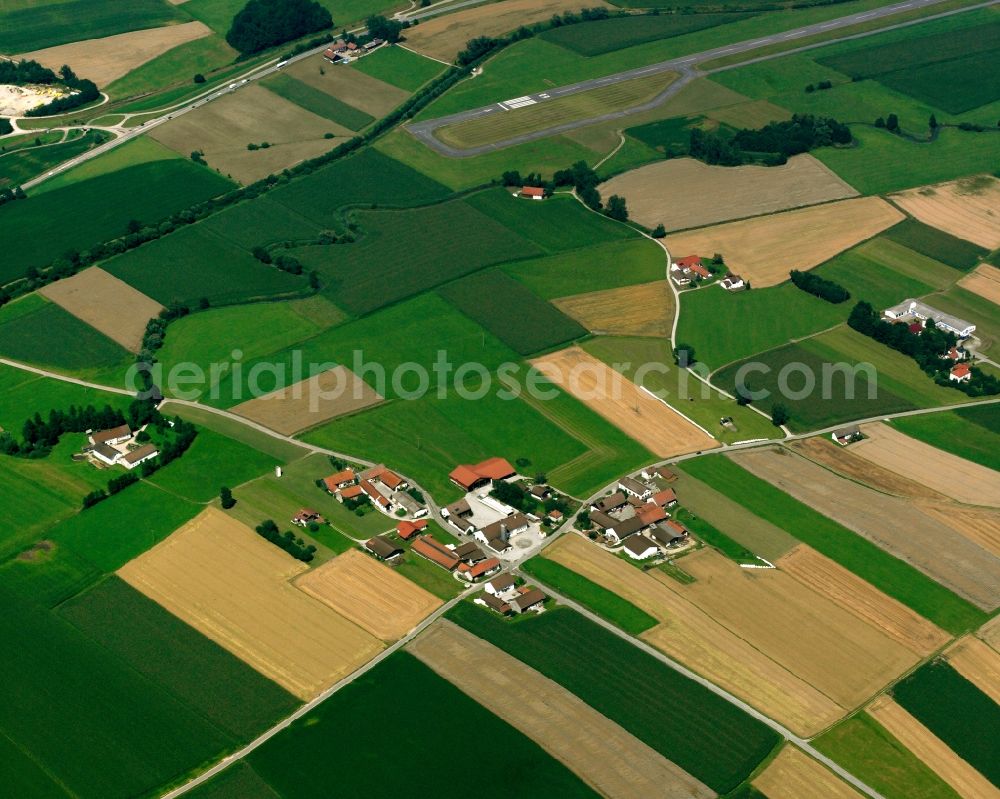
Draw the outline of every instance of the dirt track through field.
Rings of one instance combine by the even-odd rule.
[[[673,410],[600,361],[576,346],[530,361],[540,372],[661,458],[720,446],[717,441],[686,420]]]
[[[820,206],[783,212],[748,220],[733,222],[667,236],[666,243],[674,257],[696,254],[706,256],[721,252],[730,268],[758,289],[787,281],[791,269],[807,270],[889,227],[904,218],[902,213],[877,196],[844,200]]]
[[[409,651],[462,691],[529,737],[603,795],[625,799],[638,796],[680,799],[710,799],[716,795],[713,791],[558,684],[498,648],[445,620],[440,620],[407,646]]]
[[[102,89],[115,80],[152,59],[181,44],[210,35],[213,31],[199,20],[186,23],[133,31],[101,38],[78,41],[22,54],[17,57],[36,61],[57,72],[64,64],[69,64],[79,77],[91,80]]]
[[[123,346],[131,352],[139,352],[147,323],[163,310],[163,306],[151,298],[98,267],[90,267],[71,277],[51,283],[39,289],[39,293]]]
[[[752,780],[752,785],[764,793],[768,799],[807,799],[812,796],[818,799],[857,799],[861,795],[821,764],[789,743],[779,754],[759,775]]]
[[[624,173],[600,185],[601,196],[618,195],[626,197],[631,218],[650,228],[662,223],[668,231],[703,226],[856,196],[858,192],[809,154],[793,156],[786,164],[777,167],[749,166],[731,167],[711,166],[691,158],[662,160]]]
[[[817,511],[859,534],[985,610],[992,610],[1000,604],[1000,560],[987,550],[918,509],[910,501],[886,495],[837,476],[824,468],[786,450],[762,449],[728,455],[736,463]]]
[[[996,305],[1000,305],[1000,269],[988,264],[980,264],[973,272],[959,280],[958,285],[963,288],[980,296]]]
[[[965,636],[947,651],[946,658],[952,667],[986,694],[996,703],[1000,705],[1000,654],[978,638],[971,636]]]
[[[1000,247],[1000,180],[994,177],[981,175],[945,183],[909,190],[889,197],[898,205],[924,223],[991,250]]]
[[[668,586],[576,535],[567,535],[547,549],[546,556],[616,593],[657,618],[661,623],[640,637],[802,735],[812,735],[831,725],[844,715],[845,709],[716,621]]]
[[[384,641],[394,641],[404,636],[441,605],[441,600],[385,565],[357,550],[349,550],[323,565],[304,574],[294,582],[296,587],[330,607],[338,613]]]
[[[337,366],[313,377],[235,406],[231,411],[285,435],[291,435],[334,418],[378,404],[384,398],[344,366]]]
[[[949,635],[932,623],[836,563],[805,544],[801,544],[776,562],[778,568],[812,590],[837,604],[860,619],[882,631],[891,638],[920,657],[925,657],[936,651],[950,639]]]
[[[329,608],[303,593],[288,582],[308,568],[239,522],[211,506],[159,544],[121,568],[117,573],[129,584],[238,657],[303,700],[309,700],[382,650],[383,643]]]
[[[666,282],[662,280],[644,284],[581,294],[553,300],[555,305],[592,332],[607,335],[669,337],[674,313],[674,296]]]
[[[964,799],[1000,799],[1000,791],[954,752],[941,740],[888,696],[881,696],[868,709],[869,714],[884,727],[908,749],[943,779]]]
[[[1000,473],[930,445],[907,435],[884,423],[864,425],[861,430],[867,438],[850,446],[852,453],[890,471],[927,486],[935,491],[967,504],[1000,507]]]

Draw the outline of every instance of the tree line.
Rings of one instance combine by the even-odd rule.
[[[810,271],[790,270],[791,282],[798,288],[833,304],[840,304],[850,299],[851,295],[849,291],[838,283],[824,278]]]
[[[235,16],[225,39],[231,46],[245,56],[255,53],[317,31],[332,27],[334,21],[329,11],[314,0],[250,0]]]
[[[779,165],[785,163],[789,157],[825,146],[849,144],[853,141],[849,126],[834,119],[796,114],[790,120],[770,123],[760,129],[741,129],[731,136],[721,133],[692,128],[689,135],[688,155],[711,165],[735,166],[758,161],[767,165]]]
[[[62,113],[98,100],[101,96],[97,86],[93,81],[83,78],[79,78],[68,65],[63,65],[59,72],[58,82],[74,90],[74,93],[55,99],[44,105],[26,111],[25,116],[30,117],[48,116]]]
[[[257,533],[298,560],[308,563],[314,559],[316,548],[313,544],[307,545],[301,537],[296,537],[292,531],[286,531],[283,535],[273,520],[267,519],[255,528]]]
[[[556,171],[550,180],[545,180],[540,173],[530,173],[523,177],[518,170],[510,170],[503,172],[500,181],[502,185],[510,187],[534,186],[543,188],[546,197],[550,197],[556,188],[572,186],[580,200],[591,209],[602,213],[610,218],[623,222],[629,220],[626,199],[618,195],[611,195],[605,205],[597,188],[600,182],[598,174],[585,161],[578,161],[568,168]]]

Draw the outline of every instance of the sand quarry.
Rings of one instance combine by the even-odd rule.
[[[662,223],[668,231],[697,227],[857,196],[858,192],[809,154],[793,156],[786,164],[774,167],[752,166],[728,167],[708,165],[691,158],[670,159],[647,165],[615,177],[599,187],[602,196],[618,195],[626,197],[631,218],[650,228]]]
[[[28,111],[60,98],[67,96],[72,93],[63,87],[32,85],[25,86],[4,84],[0,84],[0,116],[11,117],[21,117]]]

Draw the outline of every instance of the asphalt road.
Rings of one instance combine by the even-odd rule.
[[[470,157],[602,122],[616,119],[653,109],[663,103],[696,77],[830,44],[839,41],[859,38],[994,4],[1000,0],[989,0],[983,3],[878,28],[743,61],[703,73],[697,70],[698,65],[718,58],[751,52],[777,44],[792,41],[938,4],[944,0],[907,0],[903,2],[851,15],[648,65],[599,78],[591,79],[495,103],[479,108],[407,125],[406,129],[425,144],[445,156],[457,158]],[[465,149],[453,147],[439,140],[433,133],[441,127],[546,102],[569,95],[663,72],[678,72],[681,77],[650,101],[633,107],[551,127],[543,130],[522,134],[498,142]]]

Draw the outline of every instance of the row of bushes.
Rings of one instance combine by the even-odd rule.
[[[290,531],[281,534],[277,525],[274,521],[269,519],[256,527],[256,532],[264,538],[299,560],[307,563],[313,560],[317,548],[313,545],[306,545],[301,537],[297,537]]]
[[[791,120],[770,123],[759,129],[743,129],[730,136],[715,132],[709,132],[696,128],[691,129],[688,152],[691,156],[709,164],[728,166],[735,166],[752,162],[759,162],[769,165],[779,165],[785,163],[788,157],[825,146],[850,144],[853,140],[849,127],[836,119],[795,114]]]
[[[840,304],[850,299],[851,295],[849,291],[838,283],[821,277],[810,271],[791,270],[790,274],[791,282],[798,288],[833,304]]]

